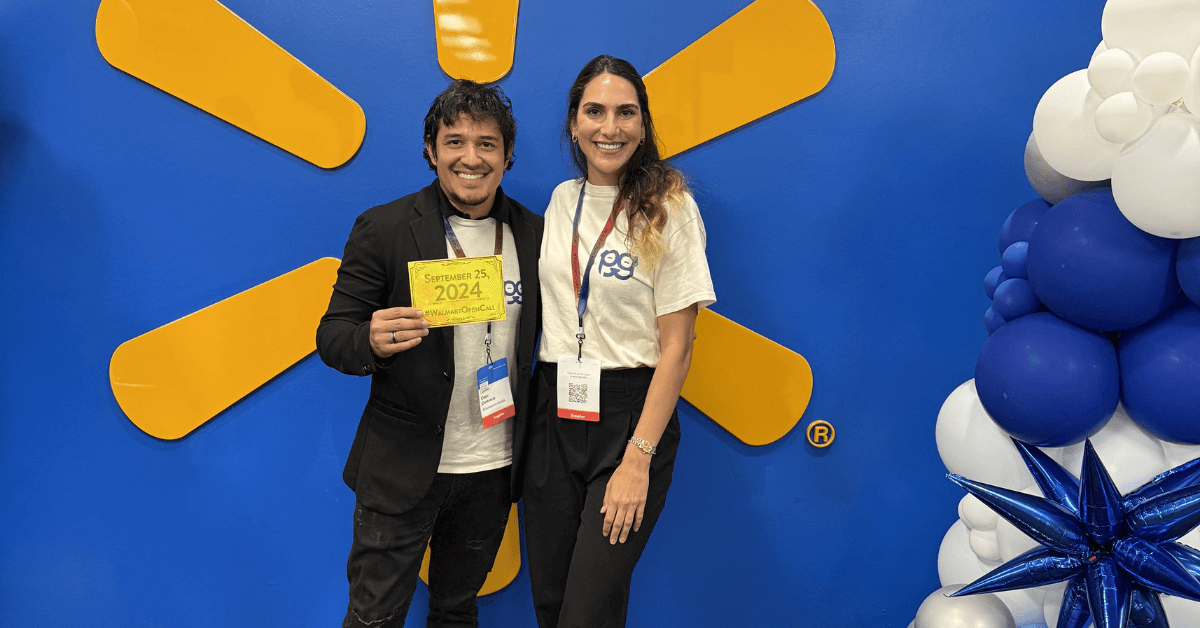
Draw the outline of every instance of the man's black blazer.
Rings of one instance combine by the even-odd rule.
[[[317,330],[317,349],[324,363],[346,374],[372,377],[370,392],[342,476],[362,504],[385,514],[400,514],[414,507],[430,488],[439,465],[455,370],[452,327],[434,328],[419,344],[384,361],[377,360],[368,345],[369,324],[374,311],[392,307],[412,307],[407,262],[447,258],[446,239],[440,204],[441,193],[436,182],[415,193],[363,212],[357,219],[349,236],[328,309]],[[509,375],[515,376],[514,461],[518,460],[520,444],[524,441],[530,378],[540,314],[538,268],[543,219],[497,190],[496,203],[505,203],[520,267],[522,307],[517,338],[517,360]],[[514,481],[521,476],[514,468]]]

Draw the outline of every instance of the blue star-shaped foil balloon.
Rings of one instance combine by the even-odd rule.
[[[1024,589],[1069,580],[1056,628],[1082,628],[1093,619],[1097,628],[1170,628],[1158,596],[1164,594],[1200,601],[1200,552],[1175,541],[1200,524],[1200,458],[1160,474],[1128,495],[1121,496],[1090,442],[1086,443],[1080,481],[1039,449],[1013,439],[1045,498],[976,482],[951,473],[947,476],[1041,545],[995,569],[959,590],[953,596]]]

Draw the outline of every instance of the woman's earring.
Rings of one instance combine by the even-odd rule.
[[[639,141],[639,145],[643,145],[645,140],[645,139],[644,135]]]
[[[577,143],[577,136],[573,135],[571,139],[572,143]]]

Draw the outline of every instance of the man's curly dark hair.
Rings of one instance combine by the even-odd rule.
[[[505,170],[510,170],[514,162],[513,148],[516,135],[516,122],[512,114],[510,101],[499,87],[487,86],[465,79],[456,79],[434,99],[424,121],[424,144],[436,147],[437,134],[442,126],[451,126],[462,116],[467,116],[476,121],[490,119],[496,121],[502,136],[505,153],[508,157]],[[427,149],[423,149],[422,155],[432,170],[437,170]]]

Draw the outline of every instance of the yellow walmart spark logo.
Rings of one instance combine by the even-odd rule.
[[[345,165],[362,146],[367,119],[360,105],[215,0],[102,0],[96,18],[96,40],[103,57],[112,65],[318,167],[330,169]],[[120,344],[110,361],[110,383],[116,400],[132,422],[148,434],[163,439],[180,439],[314,351],[316,328],[330,295],[340,260],[325,257]],[[680,153],[819,92],[831,79],[835,58],[833,35],[821,11],[809,0],[757,0],[645,75],[665,158]],[[812,371],[802,356],[706,309],[698,319],[693,364],[682,396],[742,441],[755,446],[773,442],[794,428],[812,396]],[[509,73],[513,67],[518,0],[433,0],[437,54],[441,68],[452,77],[492,83]],[[520,562],[513,515],[496,566],[480,594],[499,590],[515,577]]]

